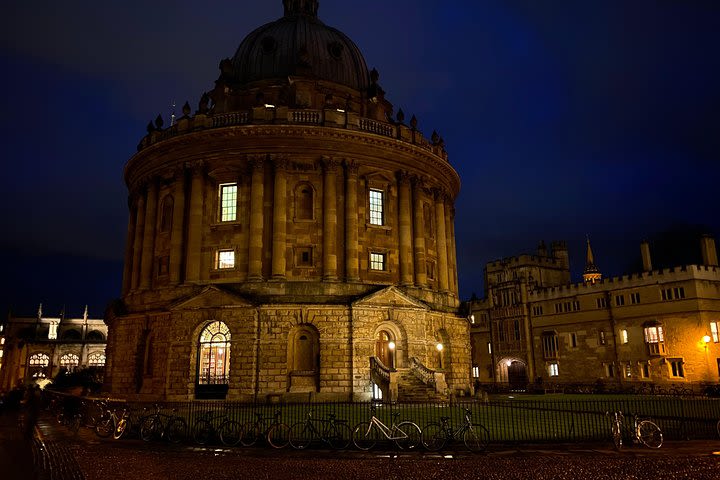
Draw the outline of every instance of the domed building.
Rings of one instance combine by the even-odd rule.
[[[109,310],[106,381],[113,393],[131,398],[162,399],[222,398],[245,401],[273,399],[357,400],[379,398],[392,400],[433,399],[471,391],[469,323],[459,312],[453,205],[461,184],[437,133],[430,140],[421,135],[414,117],[409,121],[387,101],[376,70],[370,71],[359,49],[347,36],[317,19],[318,0],[283,0],[284,16],[253,31],[243,40],[232,59],[222,60],[214,89],[202,95],[196,112],[186,103],[181,117],[164,128],[160,117],[152,124],[125,168],[130,213],[121,300]]]

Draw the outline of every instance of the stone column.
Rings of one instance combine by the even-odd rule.
[[[324,178],[323,185],[323,279],[332,281],[337,280],[337,209],[336,186],[337,160],[327,157],[323,157]]]
[[[141,186],[139,189],[140,191],[137,198],[135,235],[133,243],[133,256],[131,278],[131,290],[137,290],[140,282],[140,268],[142,252],[143,232],[145,221],[145,200],[147,193],[146,186]]]
[[[145,221],[145,226],[143,234],[143,240],[140,281],[140,289],[149,289],[152,284],[155,236],[156,230],[158,192],[159,188],[157,179],[152,179],[149,185],[147,195]]]
[[[188,216],[187,245],[185,268],[185,282],[190,283],[197,283],[200,279],[201,258],[203,216],[204,204],[204,186],[205,182],[204,173],[204,164],[201,160],[188,165],[191,170],[191,183],[190,200]]]
[[[420,178],[414,177],[412,180],[413,206],[413,214],[414,226],[413,230],[414,236],[414,263],[415,285],[418,287],[425,287],[427,283],[425,239],[425,234],[423,214],[424,214],[422,198],[422,182]]]
[[[124,260],[124,264],[122,290],[122,295],[126,295],[130,291],[132,284],[132,280],[134,248],[135,231],[137,219],[137,201],[132,195],[128,200],[129,213],[127,234],[126,241],[126,248]]]
[[[353,161],[345,161],[346,178],[345,207],[345,269],[346,281],[351,282],[359,281],[359,263],[358,240],[358,204],[357,199],[358,167]]]
[[[411,193],[409,175],[405,172],[400,172],[398,177],[399,189],[399,245],[400,279],[401,285],[408,286],[413,284],[412,224],[410,201]]]
[[[448,201],[445,211],[446,215],[447,254],[449,274],[449,288],[451,292],[457,295],[458,293],[457,276],[457,269],[455,245],[454,230],[454,207],[452,206],[452,202]]]
[[[185,191],[186,177],[184,168],[181,168],[176,172],[173,210],[170,252],[169,269],[170,279],[171,283],[176,285],[182,282],[181,272],[183,252],[183,243],[185,203]]]
[[[249,236],[248,263],[248,280],[253,281],[262,281],[262,276],[263,234],[263,227],[264,223],[263,214],[264,188],[264,155],[257,155],[248,158],[251,169],[250,215]]]
[[[273,221],[272,265],[272,279],[285,279],[286,275],[287,262],[286,255],[287,197],[286,191],[287,185],[286,171],[287,165],[287,161],[286,157],[276,156],[272,158],[275,167],[274,188]]]
[[[437,250],[438,268],[439,290],[445,292],[449,291],[448,272],[448,265],[447,244],[445,210],[445,194],[438,189],[434,192],[435,204],[435,215],[437,230]]]

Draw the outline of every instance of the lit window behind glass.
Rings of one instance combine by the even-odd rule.
[[[385,270],[385,254],[371,253],[370,256],[370,268],[373,270]]]
[[[237,214],[237,184],[224,184],[220,186],[220,220],[224,222],[227,221],[235,221]]]
[[[235,264],[235,252],[231,250],[229,251],[222,251],[218,252],[218,269],[227,269],[234,268]]]
[[[369,196],[370,210],[370,224],[375,225],[383,225],[383,192],[379,190],[370,190]]]

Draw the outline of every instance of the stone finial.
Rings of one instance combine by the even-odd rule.
[[[403,123],[405,118],[405,115],[402,109],[399,109],[397,113],[397,119],[398,123]]]
[[[379,73],[376,68],[373,68],[371,72],[370,73],[370,79],[372,83],[377,83],[379,79]]]
[[[155,120],[155,125],[158,130],[162,129],[164,122],[161,115],[159,114]]]
[[[417,129],[418,121],[415,115],[414,114],[411,118],[410,123],[411,128],[414,130],[416,130]]]
[[[284,10],[284,16],[287,17],[300,15],[304,15],[316,18],[319,5],[319,0],[283,0]]]
[[[439,141],[440,138],[437,132],[435,131],[433,131],[431,136],[431,140],[433,144],[433,145],[437,145]]]
[[[186,101],[182,108],[183,115],[186,117],[191,113],[191,108],[188,101]]]
[[[150,121],[146,127],[148,134],[154,131],[155,129],[155,128],[152,121]]]
[[[209,98],[209,96],[206,91],[201,97],[200,101],[199,102],[198,112],[202,114],[204,114],[208,112]]]

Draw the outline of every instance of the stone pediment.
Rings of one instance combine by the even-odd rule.
[[[417,308],[425,310],[429,309],[427,305],[421,301],[404,293],[394,286],[389,286],[359,299],[352,303],[352,307],[366,307],[364,306],[383,307]]]
[[[223,290],[215,286],[208,286],[197,294],[179,301],[170,307],[170,310],[186,310],[210,308],[249,307],[255,306],[242,296]]]

